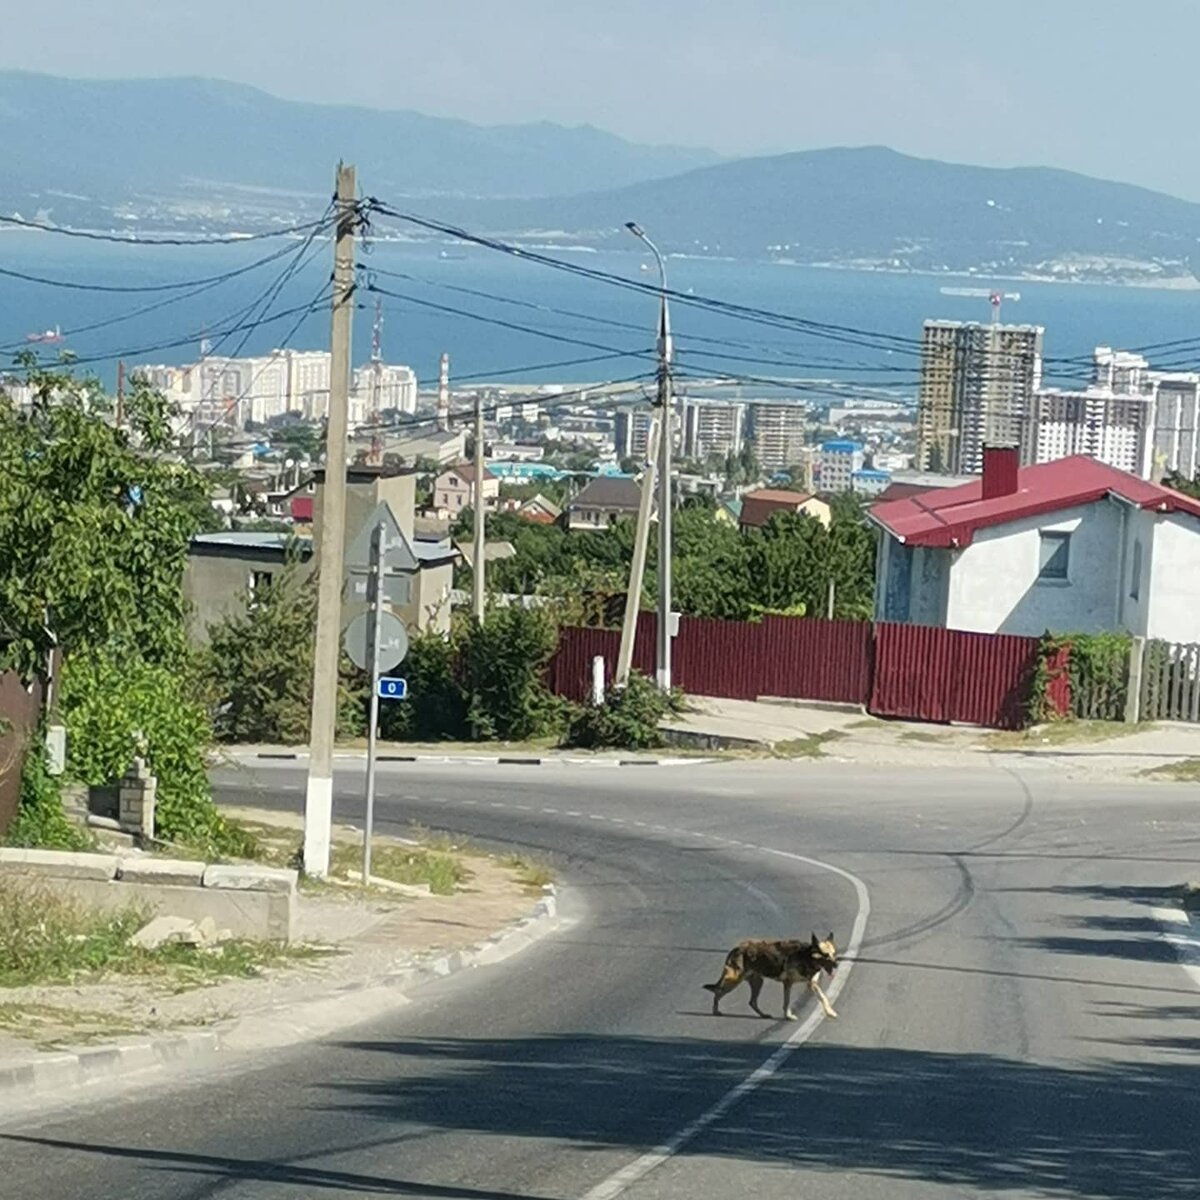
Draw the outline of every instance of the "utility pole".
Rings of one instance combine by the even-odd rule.
[[[627,685],[631,669],[638,622],[651,515],[655,488],[658,420],[651,421],[648,433],[639,509],[621,639],[613,686],[619,688]]]
[[[485,597],[485,526],[484,467],[484,434],[482,394],[478,391],[475,398],[474,443],[474,531],[472,588],[473,596],[472,612],[476,622],[482,622],[484,617]]]
[[[671,649],[672,584],[671,559],[672,533],[672,424],[670,368],[672,357],[672,343],[670,331],[665,263],[657,247],[637,224],[631,221],[626,223],[626,228],[650,249],[657,263],[660,279],[660,304],[657,346],[658,359],[656,404],[660,421],[658,453],[658,609],[657,632],[657,681],[662,691],[669,691],[672,684]]]
[[[304,871],[311,876],[323,877],[328,874],[332,815],[332,757],[336,718],[341,632],[341,600],[344,539],[347,436],[352,298],[354,283],[354,247],[357,218],[355,169],[339,163],[336,178],[337,234],[335,244],[331,323],[331,371],[322,510],[322,534],[319,552],[318,597],[310,733],[310,752],[305,805],[304,842]]]

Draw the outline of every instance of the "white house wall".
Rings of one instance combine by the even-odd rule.
[[[1152,593],[1152,566],[1155,554],[1155,530],[1159,517],[1154,513],[1127,506],[1125,513],[1125,529],[1124,552],[1121,564],[1121,583],[1118,601],[1118,625],[1135,635],[1147,636],[1150,625],[1150,604]],[[1134,594],[1134,576],[1139,557],[1134,548],[1140,545],[1140,568],[1137,581],[1136,598]]]
[[[1038,636],[1045,631],[1095,632],[1115,628],[1116,610],[1113,557],[1120,553],[1121,523],[1118,504],[1105,500],[978,531],[971,545],[959,551],[951,567],[945,619],[948,628]],[[1038,582],[1041,531],[1071,532],[1067,582]]]
[[[1153,550],[1147,570],[1150,578],[1147,636],[1174,642],[1192,643],[1200,642],[1200,520],[1177,513],[1156,516],[1153,537]]]

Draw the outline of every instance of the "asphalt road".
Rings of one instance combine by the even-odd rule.
[[[567,885],[565,929],[511,961],[430,985],[410,1007],[318,1045],[229,1064],[220,1072],[155,1082],[39,1120],[8,1120],[0,1137],[0,1195],[7,1198],[234,1198],[397,1195],[443,1199],[681,1200],[724,1194],[845,1200],[997,1195],[1190,1200],[1200,1194],[1200,996],[1161,938],[1151,910],[1178,881],[1200,875],[1200,808],[1186,786],[1082,787],[1044,771],[887,771],[816,762],[655,768],[387,766],[381,773],[380,826],[422,824],[536,849],[557,867]],[[871,898],[865,939],[837,1002],[840,1020],[804,1024],[807,1041],[779,1050],[798,1026],[749,1018],[743,990],[728,999],[729,1018],[713,1019],[700,984],[715,977],[725,948],[742,936],[834,932],[843,945],[863,910],[854,881],[807,858],[861,879]],[[303,773],[278,764],[217,777],[222,800],[300,807]],[[360,773],[348,768],[337,788],[339,818],[361,815]],[[767,1004],[778,1011],[779,988],[767,985]]]

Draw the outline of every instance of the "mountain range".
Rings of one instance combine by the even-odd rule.
[[[1200,205],[1153,191],[1046,167],[988,168],[913,158],[883,147],[819,149],[767,157],[724,160],[708,149],[639,145],[588,126],[570,128],[549,123],[489,127],[416,113],[296,103],[241,85],[201,79],[78,81],[21,72],[0,72],[0,212],[92,228],[247,230],[304,216],[324,207],[337,159],[356,162],[361,190],[414,211],[486,233],[593,247],[629,245],[623,222],[636,219],[670,252],[750,258],[865,269],[908,270],[1196,287],[1190,264],[1200,242]]]

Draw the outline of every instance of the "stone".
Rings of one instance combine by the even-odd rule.
[[[204,888],[283,893],[295,892],[299,875],[297,870],[237,864],[215,864],[207,867],[202,878]]]
[[[206,864],[201,861],[167,859],[148,856],[131,856],[120,859],[117,878],[126,883],[143,883],[198,887],[202,885]]]
[[[113,855],[21,848],[0,848],[0,874],[16,874],[34,877],[111,881],[117,876],[118,858]]]
[[[203,934],[198,924],[186,918],[173,916],[159,916],[154,918],[135,933],[130,939],[130,945],[150,951],[155,950],[166,944],[179,943],[195,946],[204,945]]]

